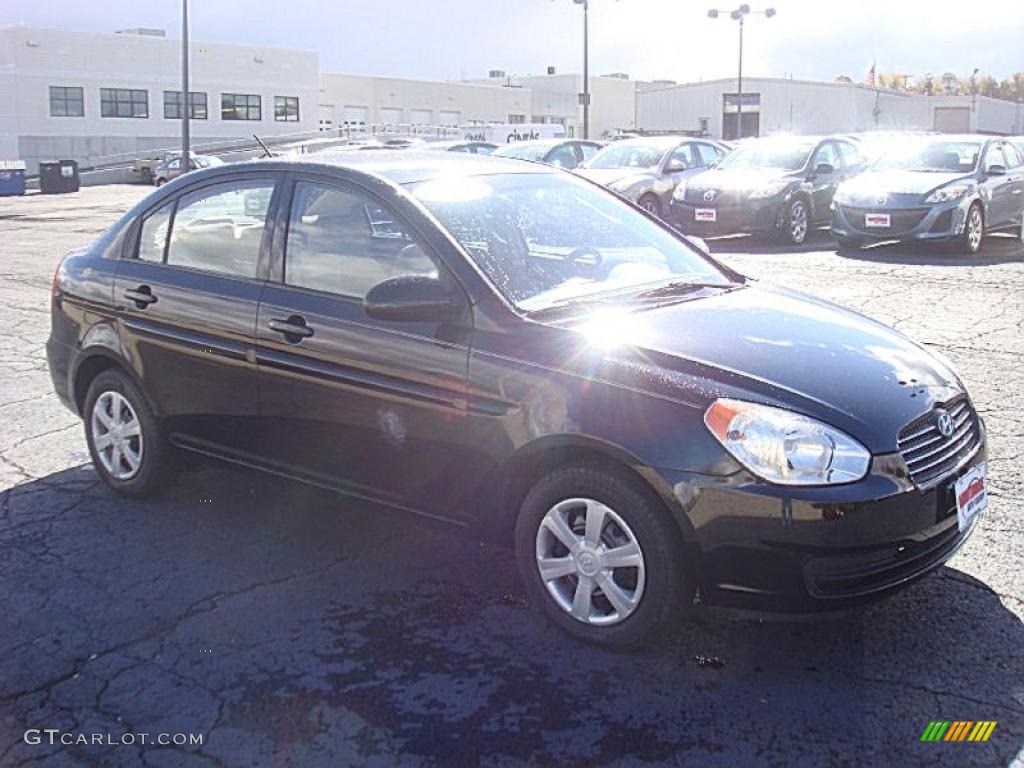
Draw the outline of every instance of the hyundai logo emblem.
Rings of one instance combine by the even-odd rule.
[[[703,199],[707,202],[711,202],[715,199],[717,192],[715,189],[709,189],[703,194]]]
[[[937,411],[936,413],[935,420],[936,426],[940,434],[944,437],[950,437],[954,431],[953,420],[949,412],[945,411]]]

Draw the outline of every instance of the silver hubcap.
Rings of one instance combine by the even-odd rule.
[[[652,200],[648,198],[641,202],[641,207],[646,211],[651,214],[657,214],[657,207],[656,203]]]
[[[798,201],[792,205],[790,219],[790,231],[793,242],[798,243],[803,242],[807,232],[807,211],[805,206],[802,202]]]
[[[968,223],[968,232],[967,236],[969,249],[973,252],[979,249],[982,238],[982,217],[979,208],[973,208],[969,214]]]
[[[558,503],[549,510],[542,520],[536,535],[536,560],[539,573],[550,595],[561,608],[579,621],[593,625],[611,625],[625,620],[639,605],[645,587],[645,567],[643,554],[635,536],[620,516],[609,507],[592,499],[572,498]]]
[[[141,425],[133,408],[127,399],[116,391],[106,391],[97,398],[91,413],[91,426],[92,440],[95,451],[104,469],[113,477],[119,480],[127,480],[136,475],[141,465],[143,450],[143,440]]]

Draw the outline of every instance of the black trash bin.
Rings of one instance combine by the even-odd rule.
[[[43,161],[39,163],[39,176],[40,192],[46,194],[77,192],[80,187],[80,179],[77,160],[61,160],[59,161]]]

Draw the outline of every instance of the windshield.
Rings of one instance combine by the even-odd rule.
[[[493,155],[538,162],[544,158],[551,146],[544,144],[509,144],[494,151]]]
[[[662,144],[619,142],[600,151],[586,164],[586,168],[603,169],[626,168],[630,167],[643,168],[651,168],[657,166],[661,159],[670,148]]]
[[[783,140],[774,139],[763,141],[755,141],[741,145],[727,155],[718,163],[717,168],[725,170],[731,169],[766,168],[790,171],[797,171],[805,165],[811,152],[816,145],[816,141]]]
[[[618,293],[676,281],[728,286],[729,278],[678,238],[608,192],[569,175],[540,173],[443,178],[420,183],[411,190],[465,249],[507,299],[523,310],[532,311],[606,293]]]
[[[895,170],[952,173],[970,173],[976,168],[982,143],[971,141],[943,141],[910,142],[895,146],[884,154],[873,166],[873,170]]]

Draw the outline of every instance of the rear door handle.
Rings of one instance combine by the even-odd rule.
[[[124,291],[124,297],[134,302],[138,309],[144,309],[149,305],[155,303],[158,299],[152,292],[150,286],[143,284],[134,289],[129,289]]]
[[[268,321],[267,327],[276,332],[283,334],[288,341],[297,342],[303,338],[314,336],[314,330],[306,325],[305,320],[302,316],[296,315],[291,315],[286,320],[276,319],[272,319]]]

